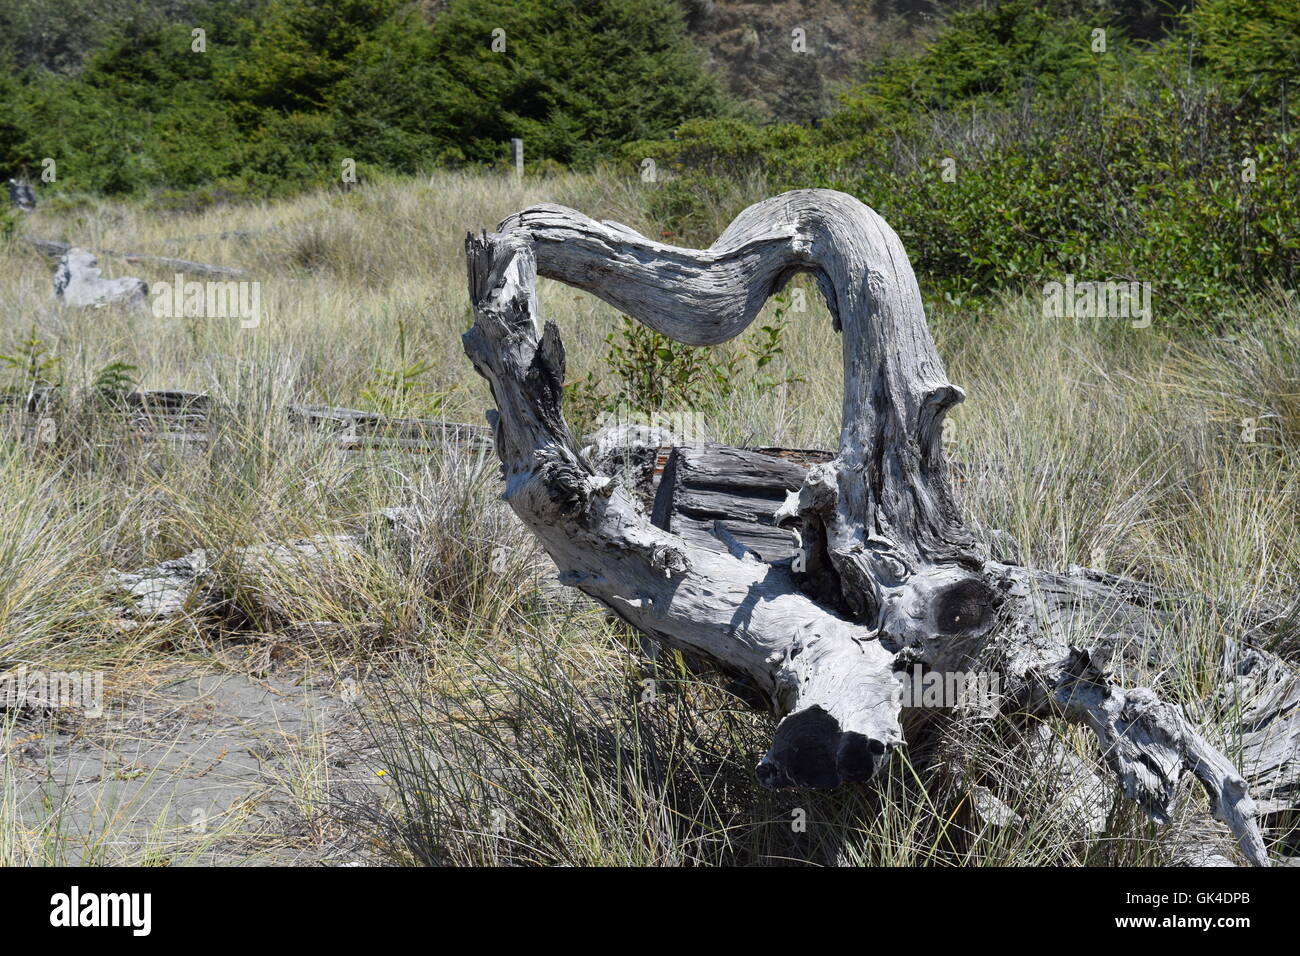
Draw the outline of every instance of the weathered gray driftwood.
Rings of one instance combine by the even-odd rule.
[[[53,285],[56,298],[65,305],[81,308],[111,305],[144,306],[149,286],[142,280],[135,278],[102,279],[95,255],[79,248],[70,248],[61,258],[54,274]]]
[[[319,581],[331,577],[330,567],[353,559],[361,552],[362,538],[355,534],[326,534],[284,542],[270,542],[234,549],[223,557],[201,548],[182,556],[128,573],[113,569],[105,573],[105,587],[120,599],[119,612],[126,619],[153,620],[174,617],[183,613],[208,614],[227,600],[236,579],[242,581],[245,597],[256,604],[258,613],[286,616],[282,599],[283,583],[306,579]]]
[[[103,250],[101,254],[132,264],[148,264],[181,273],[224,279],[238,279],[247,277],[248,273],[241,269],[149,254]],[[38,252],[50,257],[65,257],[75,249],[67,243],[28,236],[27,240]],[[84,256],[91,255],[83,250],[75,250]]]
[[[490,435],[482,426],[432,419],[398,418],[355,409],[318,405],[292,404],[288,409],[290,421],[314,427],[332,433],[341,447],[349,449],[386,448],[431,452],[451,446],[485,448],[491,445]]]
[[[483,426],[433,419],[400,418],[354,409],[292,403],[286,411],[289,424],[320,432],[344,452],[389,451],[432,454],[453,447],[487,450],[491,445],[491,436]],[[222,415],[220,404],[215,408],[208,394],[176,389],[137,390],[106,396],[108,408],[131,426],[129,434],[144,442],[165,442],[181,447],[201,447],[209,443],[212,414]],[[16,417],[23,430],[30,431],[47,415],[59,415],[58,387],[39,386],[24,394],[0,394],[0,430]]]
[[[1230,639],[1226,642],[1214,704],[1219,714],[1229,726],[1238,727],[1242,769],[1250,783],[1261,812],[1265,814],[1294,814],[1300,807],[1300,682],[1294,669],[1275,654]]]
[[[779,537],[780,515],[769,513],[787,491],[801,486],[809,466],[834,457],[823,451],[774,448],[738,449],[712,444],[681,444],[672,449],[654,500],[651,522],[708,549],[736,554],[747,553],[771,562],[793,556]],[[1300,672],[1273,653],[1229,639],[1213,681],[1216,689],[1209,709],[1240,759],[1238,765],[1262,816],[1287,827],[1286,815],[1300,810]],[[1158,636],[1180,631],[1190,598],[1080,567],[1067,570],[1082,603],[1091,607],[1097,630],[1117,625],[1127,644],[1121,649],[1130,666],[1150,673],[1172,669],[1169,643]],[[1049,778],[1064,775],[1069,785],[1064,787],[1055,808],[1081,832],[1097,834],[1106,826],[1107,786],[1072,755],[1064,752],[1043,723],[1034,723],[1036,735],[1020,736],[1020,747],[1037,760]],[[976,812],[983,820],[1005,825],[1016,816],[986,787],[972,789]],[[1247,639],[1265,638],[1285,619],[1278,609],[1255,607],[1244,618]],[[1186,860],[1223,859],[1204,846],[1189,846],[1181,856]],[[991,548],[1007,551],[1004,534],[985,532]],[[1097,582],[1107,583],[1110,594],[1092,594],[1086,590]],[[943,759],[951,764],[959,759],[950,754]]]
[[[651,518],[655,526],[711,548],[720,542],[732,553],[747,553],[769,562],[793,557],[799,547],[799,537],[796,531],[778,526],[776,513],[791,492],[801,488],[807,471],[799,462],[763,452],[712,445],[682,445],[672,448],[656,492]],[[831,456],[808,451],[804,460],[828,460]]]
[[[1215,816],[1229,825],[1249,861],[1265,866],[1268,858],[1243,776],[1189,722],[1181,710],[1146,689],[1121,688],[1108,673],[1107,660],[1125,634],[1123,622],[1142,619],[1146,594],[1117,579],[1056,574],[989,560],[977,546],[953,499],[941,437],[944,415],[964,394],[948,380],[928,329],[914,273],[898,237],[878,215],[850,195],[803,189],[749,206],[705,251],[671,247],[556,205],[539,205],[509,218],[492,234],[466,238],[469,290],[476,320],[463,339],[468,356],[490,384],[497,409],[488,413],[505,479],[504,497],[557,563],[562,577],[653,639],[712,660],[758,687],[781,719],[757,773],[766,786],[829,787],[870,778],[903,738],[899,668],[918,663],[941,672],[978,666],[1000,672],[1006,708],[1062,718],[1089,726],[1126,793],[1159,821],[1167,818],[1176,787],[1188,771],[1203,783]],[[843,335],[844,395],[840,446],[834,461],[813,466],[782,510],[800,528],[800,551],[793,561],[762,562],[741,548],[720,551],[655,526],[645,508],[620,482],[593,469],[566,426],[561,409],[565,356],[557,326],[541,321],[535,285],[538,274],[582,288],[677,341],[699,345],[723,342],[744,330],[767,299],[799,271],[813,274]]]
[[[31,184],[10,178],[7,182],[9,198],[12,205],[22,211],[26,212],[34,210],[36,206],[36,197]]]

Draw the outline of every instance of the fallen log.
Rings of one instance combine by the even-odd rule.
[[[164,238],[155,241],[160,244],[167,244],[178,245],[197,241],[238,239],[244,241],[249,240],[256,236],[272,234],[282,231],[280,227],[270,227],[265,229],[247,230],[232,230],[189,236]]]
[[[809,467],[834,457],[826,451],[773,448],[741,449],[698,443],[672,447],[654,502],[651,522],[704,548],[774,563],[791,558],[798,552],[797,534],[791,544],[781,539],[776,514],[788,490],[800,488]],[[1278,817],[1277,828],[1285,829],[1289,822],[1279,817],[1300,809],[1300,672],[1273,653],[1229,639],[1215,678],[1216,694],[1210,709],[1228,730],[1227,739],[1241,755],[1240,767],[1262,816]],[[1085,589],[1089,582],[1101,582],[1127,597],[1121,605],[1099,596],[1090,599],[1112,620],[1121,620],[1124,634],[1152,638],[1125,649],[1130,659],[1138,659],[1149,670],[1168,669],[1174,662],[1161,655],[1162,646],[1153,639],[1162,631],[1177,627],[1176,612],[1185,605],[1184,597],[1077,565],[1066,572]],[[1090,832],[1100,832],[1105,823],[1102,786],[1072,755],[1062,753],[1044,725],[1036,723],[1037,737],[1026,747],[1040,757],[1050,751],[1073,782],[1062,798],[1060,809]],[[975,788],[976,813],[988,822],[1008,823],[1014,815],[986,788]],[[1256,608],[1245,616],[1249,631],[1262,635],[1279,615],[1278,609]],[[1191,861],[1201,861],[1205,854],[1191,847],[1184,856]],[[1000,544],[997,531],[989,536]]]
[[[1237,728],[1242,770],[1249,782],[1261,814],[1294,814],[1300,807],[1300,677],[1295,669],[1275,654],[1228,639],[1220,666],[1220,679],[1214,707],[1230,726]]]
[[[400,418],[360,410],[317,405],[294,404],[287,407],[287,417],[290,424],[322,432],[342,451],[375,450],[432,453],[454,447],[483,450],[491,446],[491,434],[482,426],[434,419]],[[149,390],[139,389],[106,396],[107,408],[132,425],[132,432],[139,440],[168,442],[181,446],[202,446],[209,441],[208,427],[214,406],[208,394],[178,389]],[[53,412],[57,388],[41,386],[24,393],[0,393],[0,423],[15,412],[29,430],[35,423],[34,416]]]
[[[257,606],[244,609],[263,615],[285,616],[285,595],[293,592],[292,581],[330,579],[331,567],[355,559],[361,552],[362,537],[352,534],[331,534],[303,538],[287,542],[270,542],[235,549],[223,556],[201,548],[180,557],[129,572],[110,569],[104,577],[105,586],[120,599],[118,613],[127,619],[150,620],[172,618],[185,613],[197,615],[209,614],[228,599],[229,594],[237,590]]]
[[[322,581],[338,580],[342,591],[349,573],[355,573],[380,554],[394,547],[403,552],[417,552],[427,538],[422,533],[424,518],[417,509],[393,506],[371,514],[354,531],[263,543],[220,551],[200,548],[176,558],[127,572],[116,569],[105,571],[104,586],[113,597],[117,619],[128,621],[161,621],[186,615],[196,620],[228,611],[233,599],[247,616],[292,621],[299,581],[312,580],[318,587]],[[564,612],[582,607],[585,598],[555,581],[555,567],[540,553],[536,561],[526,560],[523,567],[547,609]]]
[[[391,447],[415,451],[432,451],[451,445],[474,448],[490,447],[491,438],[487,429],[481,426],[435,419],[401,418],[348,408],[317,405],[294,404],[289,406],[289,416],[291,421],[325,430],[335,435],[341,446],[346,448]]]
[[[238,279],[247,277],[248,273],[241,269],[148,254],[102,250],[99,254],[112,258],[119,259],[129,264],[147,264],[154,265],[177,272],[227,279]],[[39,252],[51,258],[58,258],[66,255],[73,247],[67,243],[28,236],[25,239]]]
[[[245,270],[234,267],[221,266],[182,259],[149,254],[106,251],[104,254],[121,260],[129,264],[147,264],[185,274],[205,276],[218,279],[244,279],[250,274]]]
[[[504,498],[550,553],[564,582],[583,591],[652,639],[739,673],[763,694],[780,722],[756,773],[764,786],[828,788],[872,777],[904,739],[899,670],[918,663],[940,674],[983,667],[1001,677],[1000,709],[1081,723],[1091,730],[1123,791],[1157,821],[1166,821],[1179,783],[1190,774],[1203,784],[1215,817],[1229,825],[1248,861],[1265,866],[1269,860],[1244,778],[1225,756],[1199,734],[1181,709],[1144,688],[1122,688],[1107,668],[1115,649],[1144,638],[1152,624],[1150,588],[1114,579],[1065,575],[993,561],[981,551],[955,503],[942,441],[943,416],[965,395],[948,380],[927,326],[916,280],[898,237],[873,211],[851,196],[827,190],[799,190],[749,206],[706,251],[669,246],[557,205],[539,205],[508,218],[491,234],[466,237],[469,292],[476,321],[463,337],[467,355],[489,383],[497,408],[488,413],[505,479]],[[540,319],[535,281],[539,274],[584,289],[676,341],[697,345],[721,343],[745,330],[767,300],[799,271],[814,275],[843,339],[844,391],[840,445],[834,460],[812,466],[781,509],[800,529],[799,551],[791,560],[760,561],[743,546],[719,550],[661,527],[623,484],[593,469],[564,421],[561,405],[566,359],[557,326]]]

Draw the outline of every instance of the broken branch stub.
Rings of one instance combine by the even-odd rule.
[[[498,409],[488,413],[506,484],[504,498],[550,552],[564,582],[580,589],[645,634],[744,676],[767,697],[780,721],[757,773],[766,785],[826,788],[871,777],[902,739],[900,669],[918,664],[940,671],[958,670],[977,658],[999,664],[1008,701],[1090,725],[1129,793],[1159,819],[1166,815],[1175,785],[1188,769],[1202,778],[1218,816],[1230,824],[1252,862],[1266,862],[1252,804],[1231,764],[1189,728],[1180,711],[1143,690],[1121,692],[1100,671],[1078,665],[1080,652],[1070,646],[1064,625],[1077,595],[1056,576],[987,560],[981,555],[955,504],[942,445],[942,418],[964,395],[946,376],[926,323],[919,288],[899,238],[876,213],[851,196],[828,190],[799,190],[757,203],[742,212],[709,249],[691,250],[654,242],[617,223],[601,223],[561,206],[539,205],[510,217],[492,234],[466,238],[469,290],[476,321],[464,337],[466,352],[490,385]],[[557,327],[540,319],[536,290],[538,274],[584,289],[676,341],[698,345],[721,343],[744,331],[768,299],[799,271],[813,274],[843,335],[844,388],[840,444],[834,460],[813,465],[781,511],[801,526],[801,551],[792,558],[764,561],[720,532],[716,549],[703,534],[686,536],[655,526],[642,503],[584,459],[562,416],[564,352]]]

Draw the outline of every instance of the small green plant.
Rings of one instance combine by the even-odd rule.
[[[790,299],[782,294],[774,298],[778,305],[773,322],[758,329],[758,338],[741,349],[721,347],[699,347],[682,344],[624,315],[617,331],[606,335],[607,350],[603,361],[610,375],[589,374],[566,385],[565,401],[569,419],[582,433],[594,426],[603,412],[620,412],[649,420],[656,412],[710,408],[735,393],[740,382],[750,381],[761,389],[803,381],[795,377],[778,379],[760,374],[783,352],[784,316]],[[612,391],[605,383],[612,382]]]
[[[756,370],[761,374],[779,356],[784,354],[783,338],[786,327],[786,314],[790,305],[790,296],[785,293],[781,293],[771,298],[775,304],[774,315],[771,323],[762,326],[757,330],[758,339],[747,346],[747,350],[754,363]],[[794,376],[778,379],[760,374],[757,382],[759,388],[766,389],[784,385],[800,384],[805,381],[802,377]]]
[[[609,397],[593,372],[588,372],[586,376],[564,383],[564,414],[567,422],[577,435],[586,435],[594,429],[601,414],[609,404]]]
[[[622,316],[619,328],[605,336],[606,352],[602,360],[609,374],[591,373],[565,385],[565,402],[569,420],[581,434],[595,427],[604,413],[613,412],[647,420],[656,413],[671,409],[682,410],[706,404],[730,388],[736,372],[735,356],[719,356],[714,349],[688,346],[673,340],[627,316]]]
[[[617,402],[636,412],[649,413],[690,402],[710,382],[720,382],[724,379],[710,350],[683,345],[624,315],[617,335],[613,332],[606,336],[607,351],[605,363],[618,382]]]
[[[429,388],[423,378],[437,367],[436,363],[410,353],[404,320],[399,318],[397,322],[397,364],[395,368],[377,368],[361,392],[362,397],[378,410],[387,413],[402,412],[413,408],[433,414],[439,413],[445,405],[451,390]]]
[[[137,384],[132,374],[139,370],[134,365],[118,361],[114,361],[103,366],[96,372],[91,384],[91,392],[95,402],[103,406],[111,406],[119,403],[122,396]]]
[[[33,323],[27,338],[20,340],[12,354],[0,354],[0,365],[8,369],[16,380],[13,386],[16,390],[29,390],[33,388],[58,384],[61,358],[53,353],[39,336]]]

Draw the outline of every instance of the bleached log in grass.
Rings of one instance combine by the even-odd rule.
[[[101,307],[108,305],[144,306],[148,291],[148,285],[140,278],[129,277],[110,279],[103,279],[95,255],[80,248],[70,248],[60,258],[53,280],[54,295],[62,304],[78,308]]]
[[[919,288],[899,238],[877,214],[850,195],[803,189],[760,202],[743,211],[708,250],[663,246],[617,223],[600,223],[563,206],[541,205],[511,216],[494,233],[467,237],[468,280],[476,322],[463,338],[467,355],[490,384],[497,409],[488,413],[505,478],[505,500],[541,541],[561,571],[560,576],[660,643],[709,658],[758,687],[781,721],[756,771],[764,785],[826,788],[871,778],[903,739],[899,669],[919,663],[941,672],[979,665],[999,669],[1008,709],[1052,715],[1089,726],[1126,792],[1158,820],[1166,819],[1178,783],[1189,771],[1203,783],[1216,817],[1229,824],[1251,863],[1268,864],[1246,783],[1227,758],[1199,735],[1178,708],[1145,689],[1120,688],[1105,668],[1110,649],[1149,625],[1142,585],[1051,573],[988,560],[977,548],[952,495],[941,437],[944,415],[964,394],[948,380],[926,324]],[[792,560],[764,562],[747,553],[718,550],[654,526],[644,507],[621,483],[593,469],[564,422],[561,405],[566,359],[557,326],[541,321],[536,289],[538,274],[584,289],[677,341],[697,345],[721,343],[744,331],[768,299],[799,271],[814,275],[843,338],[844,387],[840,446],[835,460],[812,467],[787,509],[800,525],[802,551]],[[1074,634],[1110,635],[1093,646],[1071,646]]]
[[[139,253],[104,250],[101,254],[124,261],[129,264],[148,264],[178,272],[221,279],[237,279],[246,278],[248,274],[245,270],[175,258]],[[62,258],[75,251],[82,256],[91,256],[91,266],[95,258],[84,250],[75,249],[66,243],[29,236],[26,240],[39,252],[49,257]]]
[[[204,549],[128,573],[112,569],[105,574],[105,586],[120,599],[119,611],[125,618],[145,620],[174,617],[187,612],[201,616],[219,606],[236,579],[241,580],[261,613],[284,614],[280,596],[290,582],[305,581],[323,582],[331,579],[331,569],[357,557],[362,553],[362,538],[353,534],[326,534],[284,542],[270,542],[234,549],[228,557],[225,576],[216,574],[217,555]]]

